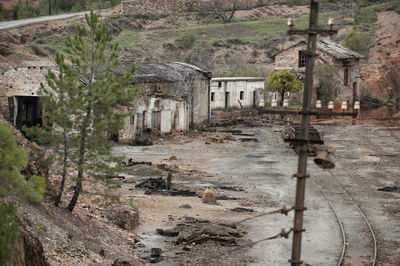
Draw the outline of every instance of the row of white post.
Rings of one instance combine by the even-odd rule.
[[[348,106],[347,101],[342,101],[341,108],[343,110],[347,110],[348,108]],[[359,101],[355,101],[353,107],[354,110],[359,110],[360,108],[360,103]],[[320,109],[322,108],[322,105],[321,100],[317,100],[315,106],[315,108]],[[334,103],[333,101],[329,101],[328,105],[328,109],[333,110],[334,108]],[[271,103],[271,107],[277,107],[277,101],[276,99],[272,99]],[[288,107],[289,105],[289,101],[288,99],[284,99],[283,103],[283,107]]]

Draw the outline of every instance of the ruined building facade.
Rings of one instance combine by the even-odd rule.
[[[134,143],[138,136],[147,128],[155,128],[164,133],[169,133],[175,130],[186,132],[190,127],[208,120],[210,116],[210,104],[209,99],[211,74],[191,65],[176,62],[164,64],[137,64],[132,86],[139,86],[140,90],[135,100],[127,107],[133,114],[126,119],[124,127],[118,134],[118,141],[125,143]],[[29,66],[12,69],[0,74],[0,113],[19,129],[25,126],[42,125],[45,112],[42,108],[38,91],[40,87],[40,83],[47,84],[45,76],[49,68],[56,70],[53,64],[48,66]]]
[[[0,74],[0,111],[3,116],[16,126],[16,128],[21,129],[23,125],[30,126],[38,124],[42,124],[42,108],[40,98],[37,93],[41,83],[46,83],[45,76],[49,68],[53,68],[55,66],[51,62],[33,65],[32,63],[22,67],[14,68]]]
[[[140,86],[139,94],[131,105],[127,107],[132,113],[131,117],[126,118],[125,125],[118,135],[119,142],[126,143],[131,143],[135,142],[146,128],[155,128],[159,130],[163,133],[169,133],[172,131],[188,131],[190,126],[198,125],[210,119],[210,100],[209,102],[211,73],[202,70],[192,65],[176,62],[172,63],[159,63],[137,64],[132,86]]]
[[[341,80],[342,84],[342,89],[339,93],[337,100],[355,100],[359,95],[359,87],[360,79],[359,72],[361,55],[349,49],[331,41],[325,40],[319,40],[317,43],[317,63],[324,63],[329,65],[332,70],[332,74]],[[300,41],[300,42],[285,49],[273,56],[275,63],[275,70],[289,69],[301,76],[304,75],[306,62],[306,53],[307,46],[305,41]],[[313,91],[313,99],[315,102],[318,88],[318,81],[316,81]]]

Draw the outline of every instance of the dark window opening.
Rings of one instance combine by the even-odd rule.
[[[213,92],[211,92],[211,101],[213,102],[215,99],[215,93]]]
[[[243,100],[244,98],[244,91],[240,91],[240,100]]]
[[[305,67],[306,65],[306,61],[307,57],[306,56],[305,51],[299,51],[299,56],[298,67]]]
[[[130,116],[130,124],[133,125],[134,123],[134,117],[135,119],[134,115],[132,116]]]
[[[345,68],[344,71],[344,86],[348,86],[349,84],[349,68]]]
[[[218,81],[218,88],[221,88],[222,86],[222,82],[220,81]]]
[[[229,92],[225,92],[225,108],[229,108],[230,102],[229,101],[229,97],[230,93]]]

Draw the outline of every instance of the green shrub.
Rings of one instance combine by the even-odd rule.
[[[22,19],[36,17],[38,16],[38,14],[35,8],[27,4],[16,4],[13,9],[14,15],[14,19]]]
[[[368,34],[360,34],[354,31],[353,31],[347,35],[345,39],[344,46],[352,50],[364,55],[367,55],[369,51],[371,40],[371,36]]]
[[[185,49],[189,49],[193,48],[194,44],[195,44],[196,38],[193,34],[186,34],[182,37],[181,42],[182,44]]]
[[[315,76],[319,82],[319,86],[317,92],[317,99],[321,101],[324,106],[328,104],[329,101],[334,101],[341,87],[341,82],[338,76],[331,73],[335,73],[329,65],[322,63],[318,63],[315,68]]]
[[[5,204],[0,202],[0,265],[6,265],[9,260],[14,252],[12,243],[13,244],[17,237],[19,229],[17,222],[17,210],[12,203]]]
[[[27,195],[29,200],[33,203],[39,203],[41,200],[46,190],[46,188],[45,179],[41,177],[34,175],[29,178],[29,179],[27,183]]]

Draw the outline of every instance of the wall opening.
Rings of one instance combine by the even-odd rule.
[[[253,91],[253,107],[256,107],[256,103],[257,93],[256,91]]]
[[[346,67],[344,69],[344,86],[348,86],[349,84],[349,69],[350,68]]]
[[[222,86],[222,82],[220,81],[218,81],[218,88],[221,88]]]
[[[307,57],[306,56],[305,51],[300,51],[299,50],[298,67],[305,67],[306,65],[306,61]]]
[[[243,100],[244,98],[244,91],[240,91],[240,100]]]
[[[17,111],[17,115],[15,121],[15,125],[17,129],[21,129],[24,126],[31,127],[37,125],[42,126],[43,123],[42,118],[42,108],[40,100],[40,97],[34,96],[17,96],[16,99]],[[14,102],[11,109],[10,105],[10,111],[16,107]]]
[[[215,93],[213,92],[211,92],[211,101],[214,102],[215,100]]]
[[[230,103],[229,102],[229,97],[230,93],[229,92],[225,92],[225,108],[229,108]]]

